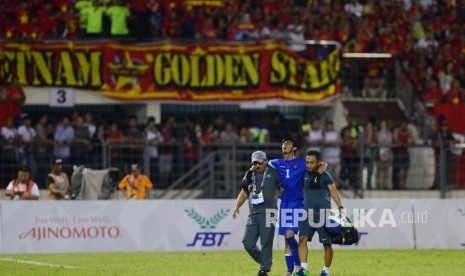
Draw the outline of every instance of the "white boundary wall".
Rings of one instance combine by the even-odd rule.
[[[40,201],[33,202],[7,201],[1,202],[0,253],[25,253],[139,251],[223,250],[242,250],[242,238],[248,214],[247,206],[242,206],[238,220],[231,218],[235,200],[157,200],[135,201]],[[360,242],[356,245],[337,247],[348,248],[461,248],[465,249],[465,200],[345,200],[344,204],[348,212],[360,232]],[[275,235],[275,249],[283,249],[283,238]],[[322,249],[317,237],[310,244],[311,249]]]

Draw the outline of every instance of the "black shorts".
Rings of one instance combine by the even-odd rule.
[[[311,225],[310,224],[307,217],[304,221],[300,221],[299,224],[299,236],[303,236],[308,237],[309,241],[311,241],[316,231],[317,232],[318,232],[320,244],[321,243],[325,245],[330,245],[332,244],[331,239],[327,233],[326,230],[326,226],[325,228],[326,221],[324,221],[323,225],[320,226],[321,222],[320,224],[315,223]],[[314,221],[317,222],[319,221],[319,217],[314,217]],[[314,225],[318,225],[319,226],[314,226]]]

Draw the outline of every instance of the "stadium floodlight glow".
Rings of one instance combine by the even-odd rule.
[[[346,58],[392,58],[392,54],[390,53],[343,53],[343,57]]]

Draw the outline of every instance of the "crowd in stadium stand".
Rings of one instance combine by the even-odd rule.
[[[275,0],[256,1],[250,0],[199,1],[179,0],[175,1],[157,0],[144,1],[132,0],[112,0],[91,1],[55,0],[51,1],[39,0],[20,1],[5,0],[0,3],[0,38],[12,40],[34,41],[45,39],[111,38],[116,39],[129,38],[141,40],[168,39],[229,40],[235,41],[269,39],[296,41],[307,39],[338,41],[349,52],[388,52],[398,59],[412,88],[415,97],[422,99],[429,110],[437,101],[456,104],[465,102],[465,27],[465,1],[461,0],[386,0],[382,1],[360,0],[326,0],[318,1],[296,0],[279,1]],[[394,96],[383,87],[384,82],[379,64],[368,64],[365,81],[361,81],[359,89],[352,88],[354,96],[379,97]],[[305,52],[305,46],[290,43],[291,48],[298,52]]]
[[[388,126],[386,121],[375,122],[370,119],[362,125],[356,125],[350,118],[347,126],[337,130],[331,121],[324,122],[314,114],[303,125],[295,127],[289,124],[281,115],[277,115],[269,121],[245,117],[241,123],[235,118],[218,115],[213,118],[192,117],[180,118],[169,116],[160,124],[156,124],[154,118],[149,118],[147,122],[139,122],[136,116],[125,115],[117,118],[101,118],[96,121],[92,113],[81,114],[74,112],[69,116],[65,116],[53,123],[45,114],[39,118],[24,117],[22,125],[16,128],[11,119],[1,128],[2,162],[0,175],[7,179],[14,176],[19,165],[26,164],[31,167],[31,174],[42,188],[50,160],[60,158],[68,169],[73,165],[82,165],[96,169],[102,168],[103,148],[105,146],[112,165],[125,173],[131,164],[143,164],[143,150],[147,149],[151,164],[150,173],[153,182],[165,184],[172,180],[173,169],[180,163],[175,160],[180,156],[184,159],[182,171],[188,170],[215,149],[232,145],[247,145],[263,147],[274,142],[276,150],[284,137],[292,137],[301,144],[301,149],[318,148],[334,173],[340,172],[339,177],[352,185],[359,185],[358,167],[362,158],[369,174],[367,188],[375,188],[371,184],[373,169],[377,165],[378,189],[405,189],[405,175],[398,172],[408,168],[408,154],[404,148],[419,142],[419,138],[414,128],[405,123]],[[365,149],[362,156],[358,153],[362,142]],[[390,179],[392,168],[392,182]]]

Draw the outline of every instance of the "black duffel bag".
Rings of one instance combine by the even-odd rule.
[[[347,245],[351,245],[357,243],[359,240],[359,235],[358,231],[353,225],[351,221],[346,217],[345,216],[342,220],[341,229],[339,233],[337,235],[336,233],[327,231],[327,232],[330,237],[333,244]]]

